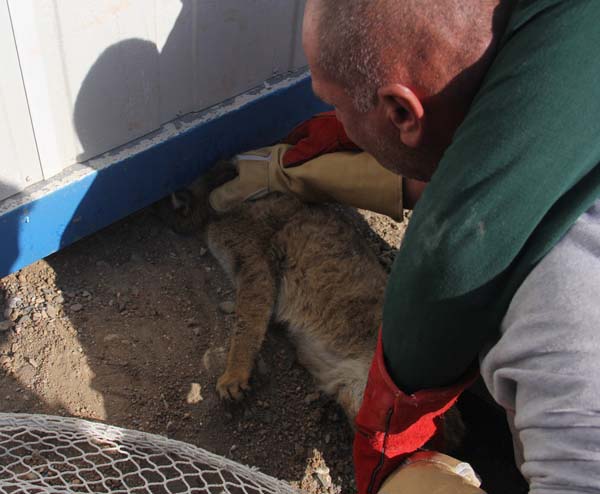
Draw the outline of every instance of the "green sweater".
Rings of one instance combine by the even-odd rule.
[[[388,370],[398,386],[406,392],[454,383],[473,364],[484,345],[497,337],[499,325],[517,288],[532,270],[600,194],[600,16],[600,0],[522,0],[517,2],[495,59],[469,111],[414,212],[388,284],[383,319],[383,344]]]

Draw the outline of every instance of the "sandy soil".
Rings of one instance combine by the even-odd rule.
[[[150,432],[189,442],[283,479],[299,482],[309,493],[353,492],[351,453],[352,433],[338,405],[317,392],[307,372],[296,361],[294,351],[280,327],[270,330],[253,378],[253,390],[243,403],[234,405],[220,402],[213,387],[224,365],[234,301],[232,288],[214,259],[208,254],[199,237],[178,237],[162,225],[150,208],[124,220],[10,276],[0,280],[0,411],[71,415]],[[512,463],[510,440],[501,414],[470,393],[460,403],[469,429],[461,455],[480,471],[489,493],[511,492],[515,494],[528,491]],[[375,214],[340,211],[352,217],[386,267],[390,266],[405,227]]]

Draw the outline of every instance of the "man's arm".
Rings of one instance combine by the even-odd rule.
[[[495,399],[506,408],[513,430],[517,460],[522,472],[529,482],[531,494],[556,494],[600,492],[600,347],[600,200],[581,217],[568,233],[530,274],[515,295],[502,325],[502,337],[482,360],[482,374]]]

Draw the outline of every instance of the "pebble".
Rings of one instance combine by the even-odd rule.
[[[200,249],[199,254],[201,257],[206,255],[207,251],[207,249],[203,247],[201,248]]]
[[[28,315],[22,315],[18,320],[18,324],[21,326],[29,324],[31,321],[31,317]]]
[[[319,392],[315,392],[310,394],[305,397],[304,401],[306,404],[310,404],[320,399],[320,394]]]
[[[7,300],[6,307],[10,309],[13,309],[23,304],[21,297],[13,296],[15,297],[11,297]]]
[[[201,393],[201,385],[198,383],[191,383],[190,389],[186,398],[186,402],[192,405],[197,404],[203,400]]]
[[[55,318],[58,314],[58,311],[54,305],[48,305],[46,309],[46,311],[47,315],[51,318]]]
[[[0,323],[0,331],[7,331],[13,328],[13,322],[11,321],[3,321],[1,322]]]
[[[234,302],[229,301],[225,301],[220,303],[218,307],[221,312],[225,314],[231,314],[235,312],[235,306]]]
[[[71,305],[70,308],[73,312],[78,312],[82,310],[83,308],[82,304],[78,303]]]
[[[317,477],[322,486],[326,489],[330,488],[332,484],[332,480],[330,475],[324,475],[317,473]]]
[[[58,294],[60,295],[55,296],[53,300],[54,303],[59,304],[63,304],[65,300],[63,295],[62,294]]]

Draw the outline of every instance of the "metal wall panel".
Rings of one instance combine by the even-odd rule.
[[[2,75],[0,79],[0,148],[2,155],[0,162],[0,200],[10,196],[31,184],[42,179],[42,173],[39,161],[24,89],[7,5],[5,1],[0,0],[0,59],[2,63]]]
[[[37,143],[44,175],[48,178],[76,161],[83,161],[141,136],[180,115],[204,109],[254,87],[270,77],[305,65],[299,42],[304,0],[8,0]]]

